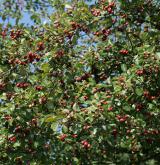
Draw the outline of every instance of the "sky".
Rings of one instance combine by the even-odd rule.
[[[31,14],[29,14],[29,12],[22,10],[22,13],[23,17],[20,21],[20,23],[24,23],[26,25],[30,25],[28,26],[34,25],[34,23],[30,18]],[[0,15],[0,23],[4,25],[4,26],[8,23],[9,23],[13,25],[14,25],[15,21],[15,19],[9,18],[4,22],[1,17]],[[3,13],[3,8],[1,3],[7,0],[0,0],[0,12]],[[94,4],[94,3],[98,0],[91,0],[90,2],[86,2],[90,5]],[[51,14],[53,12],[53,8],[49,7],[48,9],[48,13]],[[49,19],[43,19],[42,17],[42,22],[44,23],[49,21]]]
[[[29,26],[36,24],[31,19],[30,17],[32,16],[32,13],[28,11],[24,8],[25,9],[20,10],[22,11],[21,13],[23,17],[21,18],[19,22],[20,24],[22,23],[26,25],[30,25]],[[0,1],[0,24],[3,24],[4,26],[9,23],[10,24],[14,25],[15,23],[15,19],[14,19],[10,17],[8,17],[4,22],[2,19],[1,15],[5,13],[4,12],[1,2],[1,0]],[[53,12],[53,8],[52,7],[48,7],[47,11],[48,10],[47,12],[50,16]],[[49,19],[45,18],[41,18],[43,24],[44,23],[49,21]],[[13,10],[12,9],[12,14],[14,14]],[[38,10],[36,12],[38,15]]]

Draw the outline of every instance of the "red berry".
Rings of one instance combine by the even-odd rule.
[[[88,96],[85,96],[83,97],[85,101],[88,100]]]
[[[6,119],[7,121],[13,118],[9,115],[5,115],[4,119],[5,117],[5,121]]]
[[[89,144],[85,147],[88,149],[92,146],[88,143]]]
[[[117,129],[113,129],[112,134],[116,139],[118,133]]]
[[[38,48],[36,49],[40,51],[43,50],[44,50],[45,46],[44,48],[44,43],[43,42],[39,42],[37,45]]]
[[[15,136],[13,136],[8,139],[10,142],[14,142],[14,144],[17,140]]]
[[[113,107],[109,107],[108,110],[108,111],[112,111],[113,109]]]
[[[123,122],[127,119],[123,118],[122,118],[118,121]]]
[[[67,136],[66,134],[63,134],[59,136],[60,141],[64,141]]]
[[[77,134],[73,134],[72,136],[73,138],[77,138],[78,135]]]
[[[120,54],[127,55],[129,53],[128,50],[123,49],[119,51]]]
[[[145,90],[143,94],[145,96],[143,97],[149,98],[150,96],[150,95],[149,91]]]
[[[140,69],[136,71],[136,73],[138,76],[142,76],[144,74],[144,70],[142,69]]]
[[[34,88],[38,91],[40,91],[44,88],[41,86],[37,86]]]
[[[101,15],[101,13],[99,9],[95,9],[95,8],[91,10],[92,14],[96,17]]]
[[[113,12],[112,8],[110,7],[108,7],[107,10],[109,14],[112,14]]]
[[[2,31],[2,33],[1,34],[3,39],[7,36],[6,31]]]
[[[17,126],[14,131],[15,133],[19,133],[21,130],[21,126]]]
[[[83,140],[82,142],[81,140],[81,144],[82,144],[84,148],[89,149],[91,146],[88,142],[87,140]]]

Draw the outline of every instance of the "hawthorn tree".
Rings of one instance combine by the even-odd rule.
[[[157,165],[160,161],[160,82],[160,5],[158,0],[117,0],[113,1],[105,0],[94,1],[80,0],[36,0],[32,1],[24,0],[15,1],[11,0],[4,0],[0,8],[4,10],[0,15],[2,19],[0,26],[1,27],[0,46],[0,119],[0,164],[7,165],[19,164],[34,165],[87,165],[120,164],[133,165],[137,164],[144,165],[152,164]],[[20,22],[26,10],[35,24],[31,26]],[[47,23],[43,24],[42,17],[49,20]],[[13,24],[9,23],[11,18],[15,21]],[[52,8],[54,12],[48,14]]]

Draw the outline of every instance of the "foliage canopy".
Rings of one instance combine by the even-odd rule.
[[[0,16],[2,20],[0,26],[0,59],[0,164],[7,165],[19,164],[44,165],[54,164],[75,165],[131,164],[140,164],[144,165],[153,164],[160,162],[160,83],[160,6],[158,1],[148,0],[117,0],[113,1],[105,0],[94,1],[76,0],[4,0],[1,2],[1,11]],[[24,12],[28,12],[35,25],[27,25],[21,22]],[[6,21],[14,18],[14,25]],[[47,19],[47,23],[43,23],[43,19]]]

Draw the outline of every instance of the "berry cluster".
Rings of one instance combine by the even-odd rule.
[[[15,143],[17,140],[16,136],[11,136],[13,137],[9,137],[8,140],[9,141],[13,143]]]
[[[75,81],[80,82],[89,78],[90,76],[90,74],[88,73],[83,74],[81,77],[77,77],[76,76]]]
[[[29,63],[32,63],[34,60],[39,61],[40,60],[40,56],[32,52],[30,52],[25,56],[23,57],[28,60]]]
[[[17,39],[23,34],[21,30],[11,30],[10,35],[11,39],[14,39],[12,40]]]
[[[19,60],[21,59],[15,58],[17,59],[10,59],[8,62],[8,63],[13,65],[18,64],[20,65],[24,65],[28,64],[24,61]]]
[[[111,30],[109,29],[104,29],[103,28],[102,33],[104,36],[109,36],[107,35],[111,34]]]
[[[72,136],[73,138],[77,138],[79,136],[77,134],[73,134]]]
[[[114,13],[113,8],[115,7],[115,3],[113,2],[111,2],[111,4],[110,2],[108,6],[103,6],[103,10],[108,12],[109,14],[113,14]]]
[[[144,74],[144,70],[142,69],[140,69],[136,71],[136,73],[138,76],[142,76]]]
[[[121,54],[126,55],[130,52],[127,50],[123,49],[118,52]]]
[[[66,139],[67,135],[65,134],[63,134],[59,136],[60,141],[64,141]]]
[[[43,87],[41,86],[37,86],[34,88],[38,91],[39,91],[43,90]]]
[[[63,57],[64,53],[64,50],[61,50],[57,51],[55,56],[56,58],[60,58]]]
[[[1,33],[2,38],[4,39],[7,35],[6,30],[3,30]]]
[[[9,115],[5,115],[4,118],[7,122],[8,121],[12,119],[13,118]]]
[[[83,148],[88,149],[92,146],[88,143],[88,141],[87,140],[83,140],[82,142],[81,140],[81,143],[83,147]]]
[[[141,103],[137,103],[136,106],[136,111],[138,112],[142,110],[143,109],[143,105]]]
[[[94,7],[91,11],[92,15],[96,17],[100,16],[101,14],[100,10],[95,8]]]
[[[24,82],[19,82],[21,83],[17,83],[16,86],[16,87],[25,89],[26,88],[30,85],[30,83]]]
[[[123,116],[117,115],[117,118],[120,123],[121,121],[121,123],[126,121],[128,117],[127,115]]]
[[[37,45],[37,51],[41,51],[45,49],[44,43],[43,42],[39,42]]]
[[[109,111],[113,111],[113,107],[109,107],[108,110]]]
[[[6,85],[5,83],[1,82],[0,83],[0,90],[4,90],[4,89]]]

